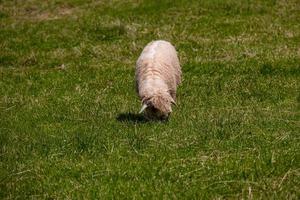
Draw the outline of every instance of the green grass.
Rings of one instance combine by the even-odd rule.
[[[0,199],[7,199],[300,199],[300,42],[300,3],[296,0],[260,0],[144,1],[122,1],[64,0],[44,1],[34,0],[18,1],[0,0]],[[140,103],[134,89],[134,70],[135,62],[144,46],[154,39],[164,39],[173,43],[177,48],[181,62],[184,80],[178,91],[178,105],[167,123],[146,121],[136,115],[140,108]]]

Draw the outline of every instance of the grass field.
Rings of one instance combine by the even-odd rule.
[[[58,0],[49,1],[31,0],[0,0],[0,199],[300,199],[300,2],[296,0],[258,0],[142,1],[136,0],[128,1]],[[183,72],[183,82],[178,91],[178,104],[168,122],[150,122],[137,115],[141,105],[134,89],[134,70],[135,62],[144,46],[154,39],[166,39],[175,45],[179,55]]]

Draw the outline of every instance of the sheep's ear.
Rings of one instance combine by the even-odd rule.
[[[143,105],[139,113],[140,114],[147,108],[147,104],[143,104]]]
[[[177,105],[173,98],[172,97],[171,102],[173,105],[177,106]]]

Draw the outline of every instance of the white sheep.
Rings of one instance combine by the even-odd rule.
[[[140,112],[141,113],[145,111],[145,117],[149,119],[167,119],[172,111],[171,104],[175,104],[176,96],[176,90],[181,81],[181,70],[177,53],[174,47],[169,42],[161,40],[157,40],[149,43],[143,50],[140,56],[137,61],[136,66],[136,71],[135,75],[136,83],[136,89],[139,96],[142,102],[142,108]]]

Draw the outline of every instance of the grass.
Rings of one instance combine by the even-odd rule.
[[[296,0],[259,0],[147,1],[121,1],[65,0],[43,1],[34,0],[18,1],[0,0],[0,199],[204,199],[299,199],[300,195],[300,134],[300,25],[300,3]],[[167,123],[146,121],[136,114],[141,106],[134,89],[134,64],[143,47],[150,41],[156,39],[164,39],[172,42],[177,48],[181,62],[184,80],[178,91],[178,105]]]

